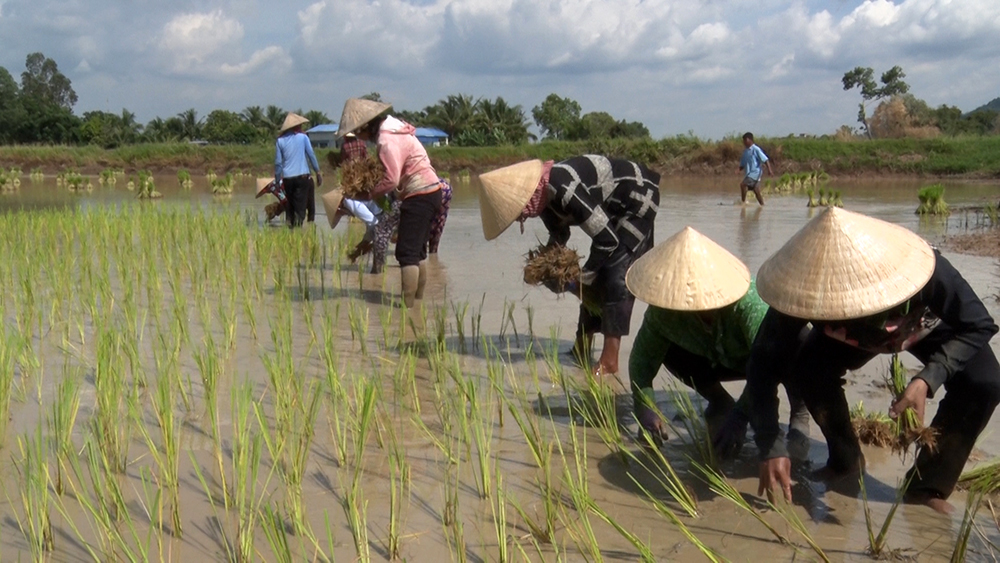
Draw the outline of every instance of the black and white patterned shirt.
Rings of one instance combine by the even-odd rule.
[[[571,226],[579,226],[593,239],[588,259],[582,268],[581,283],[588,284],[593,282],[600,267],[621,244],[632,252],[653,233],[653,226],[659,203],[659,185],[660,175],[639,164],[626,160],[594,155],[583,155],[557,163],[552,167],[548,185],[548,203],[540,216],[550,234],[550,242],[565,245],[569,238]]]

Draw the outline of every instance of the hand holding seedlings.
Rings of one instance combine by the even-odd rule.
[[[918,422],[922,425],[924,420],[924,414],[927,395],[929,388],[927,383],[923,379],[917,378],[913,378],[901,396],[894,400],[889,412],[890,416],[894,419],[898,419],[910,407],[916,414]]]
[[[791,465],[790,458],[786,457],[778,457],[761,462],[759,468],[760,469],[758,495],[763,495],[766,490],[770,502],[774,503],[774,490],[776,486],[780,486],[783,496],[786,501],[791,502]]]

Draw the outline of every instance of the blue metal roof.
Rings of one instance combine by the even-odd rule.
[[[307,130],[306,133],[336,133],[339,126],[335,122],[330,124],[326,124],[318,125]]]
[[[428,128],[418,127],[415,132],[415,136],[419,137],[438,138],[448,138],[448,134],[441,130],[434,128]]]

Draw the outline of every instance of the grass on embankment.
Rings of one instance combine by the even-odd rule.
[[[757,140],[771,159],[778,173],[820,169],[832,175],[851,175],[869,173],[938,176],[1000,177],[1000,136],[923,139],[898,139],[841,141],[827,138],[791,137]],[[477,172],[532,158],[557,161],[579,154],[594,153],[627,158],[648,164],[664,173],[699,174],[734,173],[743,149],[740,139],[704,141],[692,136],[677,136],[658,140],[605,140],[570,142],[546,142],[513,146],[487,147],[432,147],[428,152],[436,168],[442,171],[470,170]],[[38,167],[51,171],[73,168],[95,173],[106,167],[159,170],[187,169],[194,172],[248,170],[267,175],[271,169],[274,149],[271,144],[197,146],[184,143],[133,145],[107,150],[92,146],[0,146],[0,167],[20,166],[25,171]],[[317,156],[326,169],[330,150],[317,149]]]

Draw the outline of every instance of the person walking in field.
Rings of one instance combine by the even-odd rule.
[[[865,463],[843,388],[846,370],[857,370],[879,354],[907,351],[925,364],[888,410],[897,419],[910,407],[922,425],[926,400],[946,390],[930,427],[937,443],[919,443],[915,461],[907,476],[906,502],[926,504],[941,513],[953,510],[948,501],[973,448],[1000,401],[1000,367],[989,343],[999,328],[967,281],[940,253],[911,231],[887,222],[831,207],[812,220],[762,265],[757,277],[759,296],[771,306],[760,326],[747,366],[747,386],[751,407],[750,417],[761,462],[759,493],[781,494],[791,501],[790,465],[778,425],[775,386],[791,351],[798,350],[788,375],[826,438],[829,457],[826,466],[813,474],[815,479],[857,478]],[[811,321],[813,327],[799,347],[800,331]],[[727,436],[716,436],[717,447],[726,449]]]
[[[313,221],[315,214],[315,186],[322,186],[322,178],[317,160],[308,137],[302,131],[302,126],[309,121],[303,117],[291,112],[285,118],[276,143],[274,186],[282,186],[287,199],[286,214],[288,225],[293,228],[300,226],[305,220]],[[310,172],[315,172],[316,180],[314,185]]]
[[[746,132],[742,138],[745,149],[742,154],[739,171],[744,175],[740,185],[742,203],[745,204],[748,190],[752,190],[760,206],[764,206],[764,201],[760,189],[760,183],[763,171],[763,166],[767,166],[768,175],[774,176],[769,159],[762,149],[754,143],[754,135],[750,132]]]
[[[755,337],[768,308],[758,295],[748,269],[740,260],[712,240],[690,227],[686,227],[638,259],[627,272],[626,285],[636,298],[649,304],[629,357],[629,374],[633,396],[635,417],[639,424],[641,439],[644,435],[656,447],[668,438],[662,416],[655,406],[653,384],[661,366],[709,402],[703,414],[713,433],[735,411],[739,412],[729,432],[745,435],[748,422],[749,405],[745,394],[736,402],[721,383],[746,379],[746,366]],[[809,447],[809,415],[802,400],[786,386],[791,408],[788,438],[789,450],[796,459],[806,459]]]
[[[569,239],[571,226],[579,226],[592,240],[588,258],[581,268],[580,279],[559,289],[582,296],[574,353],[583,364],[589,365],[593,338],[599,331],[604,337],[603,348],[595,370],[597,376],[618,374],[621,337],[629,334],[634,298],[625,286],[625,274],[633,262],[653,246],[654,224],[659,204],[659,174],[638,163],[596,155],[582,155],[557,163],[532,160],[505,167],[481,175],[480,207],[484,235],[487,240],[495,239],[515,221],[523,223],[530,217],[540,217],[550,234],[548,244],[565,246]]]
[[[447,182],[438,177],[423,146],[414,134],[415,127],[390,115],[391,105],[352,97],[345,104],[338,134],[355,133],[362,141],[374,141],[378,147],[378,156],[385,170],[383,177],[369,194],[374,200],[392,193],[400,200],[398,234],[395,255],[400,265],[403,302],[407,308],[413,308],[422,300],[427,277],[427,246],[433,223],[442,206],[442,192]]]

